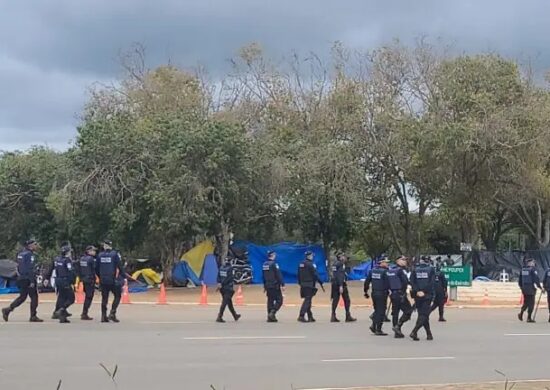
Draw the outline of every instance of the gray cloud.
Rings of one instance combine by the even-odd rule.
[[[86,99],[86,87],[95,81],[108,81],[117,77],[120,69],[117,60],[118,52],[138,41],[146,45],[148,62],[153,65],[170,60],[180,65],[191,66],[201,63],[215,73],[221,73],[227,65],[226,61],[243,45],[252,41],[260,42],[272,55],[281,55],[293,50],[326,53],[336,39],[355,48],[373,48],[395,37],[410,43],[419,36],[439,37],[454,43],[457,50],[473,51],[496,50],[509,56],[534,59],[537,70],[550,68],[550,53],[546,50],[550,28],[547,17],[550,13],[550,2],[543,0],[465,0],[457,1],[423,0],[416,1],[402,0],[371,1],[359,0],[286,0],[268,1],[246,0],[116,0],[54,0],[46,2],[21,0],[0,2],[0,149],[24,148],[34,144],[46,143],[52,147],[65,148],[75,134],[76,116]]]

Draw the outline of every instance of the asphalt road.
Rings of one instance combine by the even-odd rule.
[[[264,323],[265,311],[258,307],[243,307],[238,310],[244,315],[240,322],[214,323],[216,307],[135,305],[123,305],[120,310],[120,324],[85,323],[76,318],[71,324],[60,324],[49,319],[43,324],[27,323],[28,307],[23,306],[13,313],[9,323],[0,323],[0,388],[5,389],[55,389],[62,379],[61,389],[115,389],[115,385],[99,363],[111,370],[118,364],[115,380],[119,389],[211,389],[210,385],[219,390],[296,389],[344,388],[385,385],[492,381],[501,379],[495,368],[515,379],[545,379],[549,377],[547,354],[550,337],[550,324],[545,310],[539,314],[539,322],[535,324],[520,323],[516,318],[516,311],[508,309],[449,309],[447,324],[433,323],[434,341],[427,342],[423,333],[421,342],[374,336],[368,330],[370,309],[360,308],[354,313],[360,320],[355,323],[330,324],[327,308],[316,308],[317,323],[301,324],[296,322],[296,307],[284,307],[278,324]],[[38,310],[44,316],[52,311],[52,304],[43,304]],[[408,322],[403,329],[410,331],[412,324]],[[81,305],[76,305],[72,311],[77,314]],[[92,310],[97,314],[98,308],[95,304]]]

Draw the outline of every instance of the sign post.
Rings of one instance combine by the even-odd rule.
[[[457,286],[468,287],[472,286],[473,271],[471,265],[463,265],[461,266],[451,266],[441,267],[441,272],[444,273],[449,285],[450,289],[450,298],[453,302],[457,300]]]

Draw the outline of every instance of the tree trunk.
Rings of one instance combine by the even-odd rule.
[[[224,260],[228,253],[229,247],[229,236],[230,232],[229,229],[229,225],[222,217],[219,228],[220,230],[216,240],[216,252],[217,256],[218,266],[222,264]]]

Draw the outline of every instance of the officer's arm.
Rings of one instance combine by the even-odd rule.
[[[436,285],[435,278],[435,271],[432,267],[431,271],[430,280],[429,289],[428,293],[431,293],[433,297],[434,294],[435,296],[435,289]]]
[[[402,284],[403,288],[403,290],[406,290],[409,283],[409,280],[403,269],[399,269],[398,274]]]
[[[280,272],[280,268],[274,264],[273,266],[275,267],[275,276],[277,281],[280,285],[284,287],[285,286],[281,271]]]
[[[522,270],[520,270],[518,281],[518,284],[521,289],[522,286]]]
[[[547,285],[548,275],[548,271],[545,271],[545,272],[542,284],[543,284],[543,286],[545,289]]]
[[[31,259],[31,255],[28,253],[23,256],[21,263],[21,275],[29,279],[32,279],[32,269],[33,265]]]
[[[416,273],[414,272],[413,271],[410,278],[411,290],[413,296],[418,292],[418,288],[417,284]]]
[[[297,278],[298,284],[301,284],[300,269],[300,264],[298,267]]]
[[[364,285],[364,293],[367,294],[368,294],[369,288],[370,288],[370,284],[372,280],[372,269],[368,274],[365,280]]]
[[[265,291],[266,287],[265,273],[262,268],[262,281],[264,289]]]
[[[117,267],[119,271],[119,277],[122,279],[127,279],[126,273],[124,268],[120,254],[117,254]]]
[[[441,272],[440,277],[442,281],[442,284],[444,289],[447,290],[448,286],[448,282],[444,273],[442,273]]]
[[[539,289],[542,289],[540,282],[540,279],[537,272],[534,270],[532,270],[533,280],[536,285]]]
[[[318,283],[322,286],[323,284],[321,280],[320,279],[317,269],[312,264],[311,267],[311,271],[313,275],[313,277],[316,283]]]

